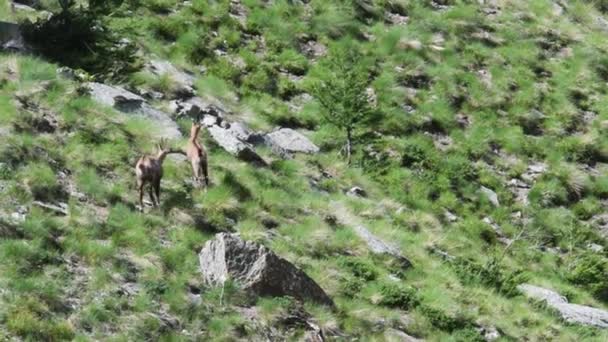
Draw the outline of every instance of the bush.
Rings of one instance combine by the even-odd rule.
[[[408,287],[401,286],[394,284],[386,284],[381,287],[381,294],[382,298],[379,303],[380,305],[407,310],[412,308],[418,305],[419,301],[416,290],[412,288]]]
[[[359,278],[353,277],[349,277],[347,278],[343,278],[340,283],[340,293],[344,296],[349,298],[353,298],[357,297],[360,293],[364,285],[364,281]]]
[[[375,270],[375,266],[368,263],[357,258],[345,258],[347,257],[341,259],[340,264],[347,269],[356,277],[366,281],[371,281],[377,278],[377,271]]]
[[[452,332],[458,330],[470,328],[472,325],[469,319],[461,316],[453,316],[447,315],[444,311],[437,309],[431,307],[427,305],[423,305],[421,308],[423,315],[429,320],[431,324],[437,328],[448,332]]]
[[[518,293],[516,287],[528,278],[520,269],[512,272],[507,270],[505,266],[500,263],[496,258],[493,258],[482,266],[472,261],[461,258],[457,258],[451,262],[458,276],[460,277],[461,281],[468,282],[479,283],[495,289],[500,293],[507,296],[513,296]]]
[[[28,186],[34,198],[41,201],[54,200],[61,194],[62,189],[57,180],[55,173],[48,165],[40,163],[34,163],[28,165],[21,173],[21,177]]]
[[[596,298],[605,302],[608,302],[608,259],[600,255],[588,253],[584,255],[573,263],[572,269],[569,275],[567,276],[568,280],[575,284],[580,285],[588,289]]]

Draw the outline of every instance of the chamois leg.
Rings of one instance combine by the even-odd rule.
[[[200,168],[199,161],[195,159],[193,159],[191,163],[193,171],[193,177],[194,181],[196,184],[196,186],[200,186]]]
[[[201,160],[201,168],[203,173],[205,189],[207,189],[209,186],[209,180],[208,169],[208,165],[207,160]]]
[[[160,190],[161,180],[160,178],[154,181],[154,188],[156,196],[156,206],[159,207],[160,207]]]
[[[156,206],[156,203],[154,195],[154,184],[152,183],[149,188],[149,193],[150,201],[151,201],[153,206]]]
[[[144,210],[143,200],[144,192],[144,182],[139,180],[138,181],[139,197],[140,211],[143,212]]]

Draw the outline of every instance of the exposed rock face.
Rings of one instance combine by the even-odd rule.
[[[91,82],[87,84],[92,99],[101,104],[107,106],[112,107],[124,113],[139,115],[148,119],[156,123],[158,127],[160,137],[172,139],[180,138],[182,136],[176,123],[165,113],[154,108],[147,104],[143,98],[118,86],[111,86],[99,83]]]
[[[240,140],[231,130],[216,126],[212,126],[208,128],[211,137],[218,145],[231,154],[242,160],[254,163],[258,163],[264,165],[267,163],[256,153],[251,145]]]
[[[320,149],[303,135],[292,129],[286,128],[282,128],[267,134],[266,133],[265,140],[266,144],[276,153],[285,158],[288,158],[293,153],[317,153]]]
[[[153,60],[148,63],[147,67],[149,71],[158,76],[167,76],[175,83],[177,87],[176,92],[179,97],[184,97],[186,98],[194,96],[194,82],[195,78],[191,75],[176,68],[174,65],[167,61],[157,60]]]
[[[200,265],[204,282],[210,285],[220,285],[230,278],[236,280],[246,290],[258,295],[277,296],[291,296],[300,300],[311,300],[323,304],[333,306],[333,301],[315,282],[302,271],[284,259],[280,258],[266,247],[250,241],[244,241],[234,234],[220,233],[214,239],[207,242],[199,254]]]
[[[546,302],[549,307],[553,309],[566,321],[570,323],[574,323],[602,328],[608,328],[608,311],[581,305],[568,303],[567,299],[558,293],[551,290],[528,284],[523,284],[518,286],[518,289],[527,297],[537,300]]]

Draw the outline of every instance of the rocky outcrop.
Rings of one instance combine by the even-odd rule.
[[[608,311],[581,305],[568,303],[567,299],[558,293],[551,290],[528,284],[522,284],[517,287],[526,297],[545,302],[549,308],[554,310],[567,322],[603,328],[608,328]]]
[[[319,148],[315,145],[306,137],[293,129],[287,128],[281,128],[265,135],[264,139],[266,143],[271,149],[272,151],[285,158],[289,158],[294,153],[315,153],[319,152]]]
[[[203,280],[206,284],[214,286],[221,285],[228,279],[236,280],[245,290],[257,295],[268,296],[291,296],[300,300],[309,300],[330,306],[334,305],[332,300],[319,285],[302,271],[286,260],[281,258],[265,247],[250,241],[245,241],[233,234],[221,233],[216,235],[214,239],[208,241],[199,253],[200,264]]]
[[[148,63],[147,68],[150,72],[160,77],[166,76],[170,78],[176,86],[175,92],[178,97],[187,98],[194,96],[194,82],[195,80],[194,76],[178,69],[174,65],[167,61],[157,60],[153,60]]]
[[[253,146],[239,139],[235,133],[229,129],[226,129],[216,125],[215,126],[207,127],[211,137],[218,145],[231,154],[242,160],[262,165],[266,165],[266,163],[254,150]]]
[[[133,114],[141,116],[155,123],[159,131],[159,136],[171,139],[179,138],[182,136],[177,125],[167,114],[152,107],[140,96],[130,92],[119,86],[111,86],[99,83],[91,82],[87,84],[92,99],[100,104],[114,108],[119,111],[128,114]]]

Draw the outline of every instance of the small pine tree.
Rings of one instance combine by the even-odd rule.
[[[325,121],[344,131],[346,140],[346,156],[349,164],[351,163],[354,129],[373,113],[366,90],[370,83],[370,73],[363,61],[363,57],[356,48],[347,45],[336,49],[331,56],[324,61],[325,72],[317,82],[313,83],[311,90],[312,95],[316,98],[322,108],[322,114]]]

